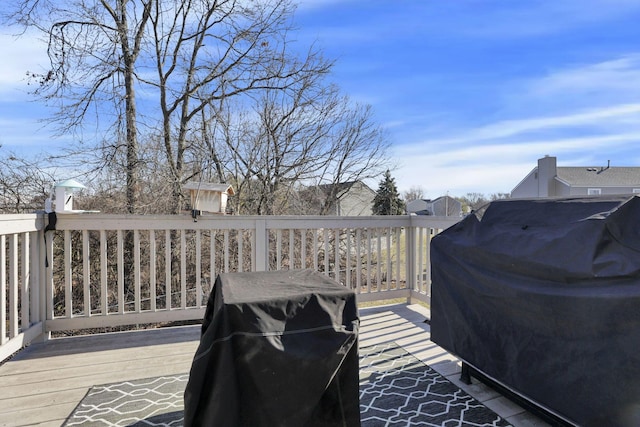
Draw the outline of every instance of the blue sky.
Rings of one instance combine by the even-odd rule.
[[[296,15],[297,37],[302,44],[314,42],[336,63],[332,80],[356,101],[373,105],[377,120],[386,128],[393,145],[393,162],[398,166],[392,173],[401,192],[418,185],[430,199],[446,193],[459,197],[469,192],[491,193],[510,192],[543,155],[557,156],[559,166],[604,166],[610,159],[612,166],[640,166],[640,0],[400,0],[395,2],[372,0],[302,0]],[[0,37],[0,137],[3,150],[48,144],[51,133],[36,121],[46,113],[28,100],[24,78],[25,70],[38,70],[43,60],[43,47],[26,39],[13,40],[6,29]]]

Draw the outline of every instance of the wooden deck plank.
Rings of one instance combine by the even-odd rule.
[[[6,377],[15,376],[25,374],[37,374],[41,372],[48,372],[53,370],[76,369],[80,369],[86,367],[94,367],[109,362],[114,359],[138,360],[143,359],[147,360],[154,357],[148,350],[134,349],[126,349],[124,350],[109,350],[88,354],[84,357],[77,360],[77,366],[69,367],[69,355],[62,355],[38,359],[18,361],[8,365],[6,371],[2,373]],[[186,344],[162,345],[154,347],[154,351],[166,357],[184,357],[185,353],[189,353],[193,356],[197,347],[197,341],[190,345]]]
[[[49,392],[58,384],[94,377],[103,374],[110,374],[116,370],[122,371],[122,374],[126,376],[127,372],[136,372],[142,370],[152,370],[159,365],[154,356],[148,355],[138,358],[127,358],[128,362],[125,366],[117,359],[109,361],[103,360],[90,365],[74,366],[62,367],[46,371],[30,372],[17,375],[8,375],[3,378],[2,388],[0,388],[0,399],[14,395],[12,388],[19,388],[28,385],[37,385],[42,383],[43,373],[46,373],[46,383],[50,384],[45,392]],[[162,354],[162,360],[160,365],[168,367],[168,366],[189,367],[190,363],[185,363],[188,359],[185,354],[166,355]]]

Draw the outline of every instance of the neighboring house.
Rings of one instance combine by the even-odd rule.
[[[538,164],[511,192],[511,198],[535,198],[598,195],[612,195],[640,193],[640,167],[612,167],[608,161],[606,166],[558,167],[556,157],[546,156],[538,160]]]
[[[324,214],[328,215],[345,216],[367,216],[372,215],[372,211],[373,201],[376,193],[368,186],[361,181],[354,181],[336,184],[327,184],[309,188],[304,196],[307,201],[311,195],[315,200],[312,204],[314,212],[307,212],[310,214],[318,214],[324,205]]]
[[[408,214],[443,216],[462,216],[462,206],[461,202],[450,196],[442,196],[433,200],[427,199],[419,199],[411,201],[406,204],[406,209]]]

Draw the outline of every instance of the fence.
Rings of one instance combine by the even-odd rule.
[[[342,217],[202,216],[195,221],[189,216],[150,216],[79,214],[58,214],[55,230],[44,232],[46,218],[42,215],[5,215],[0,218],[0,241],[1,333],[0,360],[35,339],[46,339],[50,332],[146,323],[159,323],[203,318],[208,294],[218,273],[236,271],[259,271],[309,268],[323,273],[355,291],[359,302],[401,298],[429,302],[430,269],[429,244],[433,235],[456,222],[457,218],[414,216]]]

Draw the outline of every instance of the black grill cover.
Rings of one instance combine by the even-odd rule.
[[[599,197],[543,200],[508,200],[492,202],[482,211],[472,214],[434,238],[431,247],[432,273],[432,309],[431,328],[432,340],[486,375],[572,423],[585,426],[640,426],[640,197]]]
[[[292,426],[360,426],[357,338],[359,323],[354,293],[322,274],[306,270],[292,271],[220,274],[209,299],[203,324],[200,344],[193,361],[185,394],[185,426]]]

